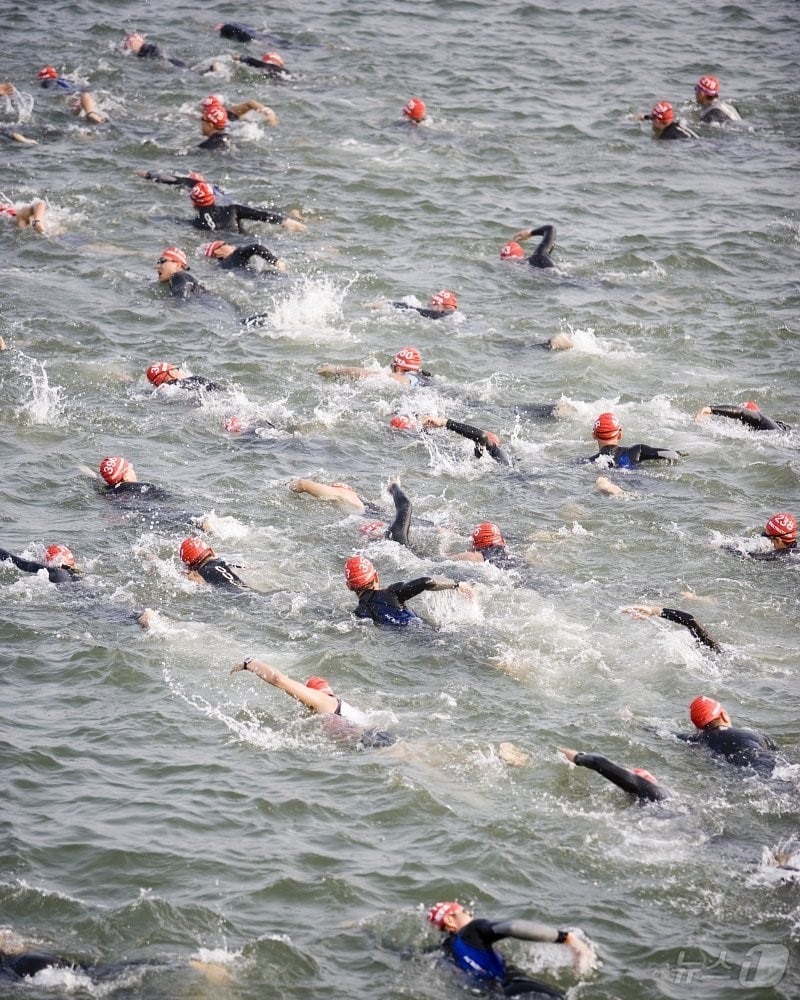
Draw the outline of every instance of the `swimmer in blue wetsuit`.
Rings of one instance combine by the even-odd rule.
[[[515,919],[499,921],[476,918],[458,902],[440,902],[430,908],[426,917],[432,924],[447,935],[441,945],[448,960],[474,980],[484,985],[497,984],[506,997],[523,996],[545,998],[563,998],[567,995],[559,989],[542,982],[528,978],[507,962],[494,946],[498,941],[508,938],[566,945],[573,953],[573,962],[578,969],[590,966],[593,955],[591,947],[573,933],[526,920]]]
[[[348,588],[356,593],[359,603],[353,614],[359,618],[370,619],[377,625],[406,626],[422,619],[406,606],[406,602],[424,591],[463,590],[469,594],[469,587],[446,577],[421,577],[408,582],[399,582],[380,589],[378,573],[370,560],[363,556],[349,557],[345,565],[345,580]]]
[[[677,462],[684,454],[665,448],[656,448],[642,444],[625,447],[618,445],[622,435],[622,425],[614,413],[607,412],[598,416],[593,425],[593,436],[600,446],[599,452],[584,461],[594,462],[607,468],[628,468],[633,467],[644,461],[659,460],[669,462]]]
[[[429,384],[433,374],[422,369],[422,356],[420,351],[413,347],[407,347],[398,352],[392,360],[388,374],[385,369],[379,370],[360,367],[351,367],[326,364],[317,368],[318,374],[325,376],[340,376],[352,379],[357,379],[377,377],[387,377],[402,385],[412,387],[425,386]]]
[[[230,672],[247,671],[288,694],[315,713],[323,717],[329,737],[337,741],[352,744],[364,749],[377,749],[393,745],[397,740],[397,736],[370,726],[369,715],[337,697],[328,682],[322,677],[312,677],[304,684],[295,681],[270,664],[248,657],[234,665]]]
[[[60,77],[54,67],[46,66],[38,72],[38,79],[42,88],[66,95],[80,93],[75,105],[76,111],[85,115],[86,120],[94,124],[101,124],[108,120],[106,115],[98,110],[95,99],[89,91],[84,90],[67,79]]]
[[[45,570],[51,583],[77,582],[82,578],[82,573],[78,570],[74,556],[66,546],[59,544],[52,544],[45,550],[43,563],[25,559],[0,548],[0,561],[9,560],[21,571],[31,573],[37,573],[41,570]]]

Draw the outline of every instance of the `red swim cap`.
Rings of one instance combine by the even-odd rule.
[[[318,676],[311,676],[306,682],[305,686],[314,690],[317,690],[329,695],[335,696],[333,690],[327,680]]]
[[[202,249],[205,257],[215,257],[217,249],[225,245],[225,241],[221,240],[215,240],[203,245]]]
[[[164,260],[173,262],[177,264],[182,268],[186,268],[188,264],[186,255],[183,251],[176,247],[167,247],[161,254],[161,258]]]
[[[458,304],[455,294],[450,291],[445,289],[431,295],[429,302],[430,307],[437,307],[447,311],[457,310]]]
[[[215,198],[212,186],[206,182],[202,181],[196,184],[190,191],[190,197],[195,206],[202,207],[210,206],[214,204]]]
[[[643,768],[633,768],[631,773],[643,778],[648,781],[652,782],[654,784],[658,784],[657,780],[650,772]]]
[[[390,421],[390,426],[397,430],[414,430],[417,428],[409,417],[401,415],[394,415]]]
[[[51,66],[46,66],[39,71],[38,75],[38,79],[42,80],[51,79],[56,79],[58,76],[57,70]]]
[[[702,729],[719,718],[720,718],[724,710],[721,704],[717,701],[706,696],[698,696],[693,700],[689,706],[689,715],[692,722],[697,729]]]
[[[202,99],[200,103],[200,107],[204,111],[212,107],[224,107],[224,102],[220,96],[215,94],[211,94]]]
[[[672,105],[668,102],[664,101],[660,101],[654,105],[651,111],[651,119],[661,125],[665,126],[671,123],[674,119],[674,113]]]
[[[176,373],[179,369],[174,364],[166,362],[160,362],[150,365],[146,370],[146,377],[154,386],[158,387],[167,382],[173,382],[179,380],[176,378],[171,378],[172,373]]]
[[[524,258],[525,252],[522,246],[518,243],[514,241],[509,241],[501,248],[500,255],[501,259],[515,259]]]
[[[72,553],[66,546],[59,544],[52,544],[44,551],[44,562],[47,567],[65,567],[74,568],[76,565],[76,561]]]
[[[238,433],[242,432],[244,425],[240,417],[236,416],[231,416],[224,421],[223,426],[225,430],[231,433]]]
[[[442,930],[444,921],[447,917],[461,908],[460,903],[452,902],[440,902],[433,905],[427,912],[427,919],[439,929]]]
[[[790,543],[796,542],[797,536],[797,522],[795,518],[791,513],[785,512],[781,512],[773,515],[766,523],[763,534],[768,537],[773,538],[779,538],[785,542]]]
[[[207,105],[203,110],[202,119],[219,129],[223,129],[228,123],[228,116],[225,107],[219,103],[215,103]]]
[[[180,557],[183,562],[191,567],[195,565],[207,557],[216,555],[214,552],[202,539],[195,537],[190,537],[183,540],[180,546],[179,553]]]
[[[345,578],[348,589],[356,591],[364,589],[377,580],[378,575],[372,562],[367,557],[355,555],[349,558],[345,564]]]
[[[392,367],[404,371],[416,372],[421,370],[422,362],[421,352],[416,347],[406,347],[398,352],[393,359],[392,363]]]
[[[749,400],[740,404],[741,407],[752,411],[759,412],[759,407],[755,401]]]
[[[285,65],[284,61],[278,52],[266,52],[262,57],[262,61],[268,64],[280,67],[284,67]]]
[[[187,176],[192,179],[196,182],[204,181],[204,176],[197,172],[193,171],[189,171]]]
[[[358,529],[361,534],[367,536],[371,539],[376,540],[385,537],[387,526],[385,522],[377,521],[372,521],[361,524]]]
[[[720,85],[716,77],[709,75],[703,75],[698,81],[695,86],[695,91],[709,97],[717,97],[719,93]]]
[[[483,522],[473,529],[472,536],[472,546],[473,550],[478,551],[497,545],[506,545],[505,541],[499,528],[494,522]]]
[[[492,432],[485,432],[485,438],[487,443],[494,446],[500,446],[500,441],[499,437]]]
[[[6,215],[14,219],[17,215],[17,209],[12,205],[4,204],[0,204],[0,215]]]
[[[596,419],[593,426],[593,438],[600,440],[610,440],[621,434],[622,430],[622,426],[619,420],[615,414],[611,412],[606,412],[599,415]]]
[[[127,472],[131,467],[129,462],[125,458],[117,456],[103,458],[99,466],[99,473],[106,483],[113,486],[121,482]]]
[[[423,100],[417,97],[412,97],[407,102],[403,108],[403,115],[413,121],[418,122],[424,120],[426,113],[426,106]]]

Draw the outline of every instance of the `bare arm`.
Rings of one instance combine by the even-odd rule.
[[[327,485],[308,479],[298,479],[291,484],[291,491],[298,493],[306,493],[320,499],[325,499],[360,511],[364,509],[364,503],[352,489],[344,486]]]
[[[234,114],[237,118],[241,118],[250,111],[257,111],[268,125],[277,126],[279,120],[277,114],[270,108],[253,99],[252,99],[233,105],[229,106],[228,110]]]
[[[230,672],[246,671],[254,674],[266,682],[288,694],[318,714],[334,714],[339,704],[336,698],[324,692],[310,688],[290,678],[274,667],[262,661],[249,658],[238,662],[232,667]]]

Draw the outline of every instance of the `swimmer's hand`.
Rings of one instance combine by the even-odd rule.
[[[426,415],[421,418],[421,422],[423,430],[429,430],[435,428],[441,428],[446,426],[446,418],[433,415]]]
[[[704,406],[698,410],[693,419],[695,423],[700,423],[704,422],[706,418],[712,414],[711,407],[709,406]]]
[[[291,232],[306,232],[307,228],[305,224],[293,218],[285,218],[281,224],[280,223],[281,228]]]
[[[278,115],[274,111],[274,110],[266,106],[262,106],[257,109],[267,124],[274,127],[278,125],[279,121]]]
[[[253,661],[253,657],[247,657],[241,661],[237,661],[230,670],[229,673],[231,674],[236,672],[245,671],[248,669],[248,665]]]
[[[641,620],[647,617],[660,616],[663,610],[662,606],[638,605],[634,605],[621,608],[621,612],[629,615],[635,619]]]
[[[575,758],[577,755],[578,751],[570,748],[558,748],[560,753],[571,763],[575,763]]]
[[[595,955],[594,950],[590,944],[577,936],[574,932],[570,931],[567,935],[566,939],[564,943],[573,953],[573,965],[576,970],[582,973],[585,973],[591,970],[595,961]]]
[[[337,376],[340,372],[340,367],[332,364],[325,364],[317,367],[317,374],[325,376]]]
[[[464,597],[469,600],[474,600],[476,596],[474,588],[471,584],[464,582],[460,582],[456,584],[455,589]]]
[[[533,234],[532,228],[519,231],[510,239],[515,242],[520,242],[529,239]]]

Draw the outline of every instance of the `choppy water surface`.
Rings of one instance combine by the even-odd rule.
[[[156,959],[170,967],[119,970],[91,979],[61,972],[25,988],[26,996],[269,997],[460,997],[464,985],[432,961],[423,908],[456,896],[491,918],[516,914],[582,929],[598,948],[598,968],[578,980],[558,950],[513,943],[516,962],[584,998],[789,998],[798,995],[799,886],[769,861],[798,838],[797,568],[735,560],[719,545],[751,542],[771,512],[800,509],[797,278],[798,11],[792,3],[694,5],[476,2],[295,3],[268,16],[227,3],[25,5],[6,0],[4,76],[35,99],[28,129],[40,145],[0,147],[1,189],[10,200],[48,199],[52,236],[2,230],[2,492],[0,545],[36,558],[51,540],[67,542],[88,574],[84,585],[64,589],[0,566],[4,771],[0,924],[38,943],[98,964]],[[341,563],[363,545],[386,581],[457,570],[445,555],[466,547],[473,523],[495,519],[532,569],[520,580],[470,566],[478,600],[428,594],[417,602],[438,630],[391,635],[352,621]],[[199,170],[246,202],[299,208],[308,220],[303,236],[252,226],[291,266],[286,280],[247,280],[215,272],[201,256],[186,193],[138,179],[139,169]],[[211,544],[268,595],[237,601],[187,582],[176,556],[185,526],[123,515],[78,470],[116,452],[128,456],[143,479],[170,486],[181,509],[217,515]],[[355,754],[333,745],[292,700],[229,665],[250,653],[301,679],[317,672],[404,739],[402,753]],[[673,741],[699,692],[720,697],[737,722],[771,733],[786,760],[771,783],[735,773]],[[285,59],[297,80],[269,86],[229,61],[211,77],[125,57],[119,43],[135,27],[194,66],[242,49],[212,31],[224,19],[268,27]],[[388,477],[399,475],[420,519],[411,551],[360,536],[357,520],[287,489],[295,476],[345,481],[384,506]],[[608,407],[620,414],[627,438],[686,451],[682,464],[622,477],[630,495],[618,500],[593,493],[591,420]],[[631,115],[667,98],[690,115],[693,81],[711,71],[744,114],[741,128],[705,131],[698,143],[655,144]],[[240,125],[232,156],[197,153],[197,102],[208,92],[269,102],[282,118],[278,130]],[[198,277],[244,313],[270,312],[267,326],[244,332],[231,309],[176,308],[154,283],[154,259],[173,242],[186,248]],[[669,807],[638,809],[598,776],[560,760],[557,746],[594,750],[653,771],[675,795]],[[439,413],[496,430],[519,459],[515,473],[473,458],[467,442],[448,434],[397,436],[387,426],[394,411]],[[382,380],[342,385],[316,376],[318,363],[382,364],[407,343],[418,345],[438,384],[413,396]],[[113,124],[87,131],[34,83],[45,62],[91,87]],[[519,229],[550,222],[559,228],[556,274],[501,263],[498,248]],[[658,620],[630,621],[618,609],[638,601],[690,608],[725,646],[719,657],[700,652],[685,631]],[[231,387],[198,408],[182,391],[151,392],[143,369],[165,358]],[[692,422],[701,404],[747,399],[796,429],[758,436],[729,421]],[[459,296],[459,315],[440,323],[369,304],[448,287]],[[574,412],[560,421],[519,420],[507,404],[566,400]],[[228,986],[206,985],[180,963],[209,956],[230,968]],[[277,425],[254,442],[225,433],[221,422],[232,414]],[[412,132],[398,118],[411,93],[428,101],[429,123]],[[554,355],[531,347],[560,330],[574,332],[577,349]],[[516,770],[498,760],[498,742],[511,739],[531,760]],[[172,619],[146,634],[132,620],[147,605]],[[688,588],[712,601],[690,606],[679,594]]]

